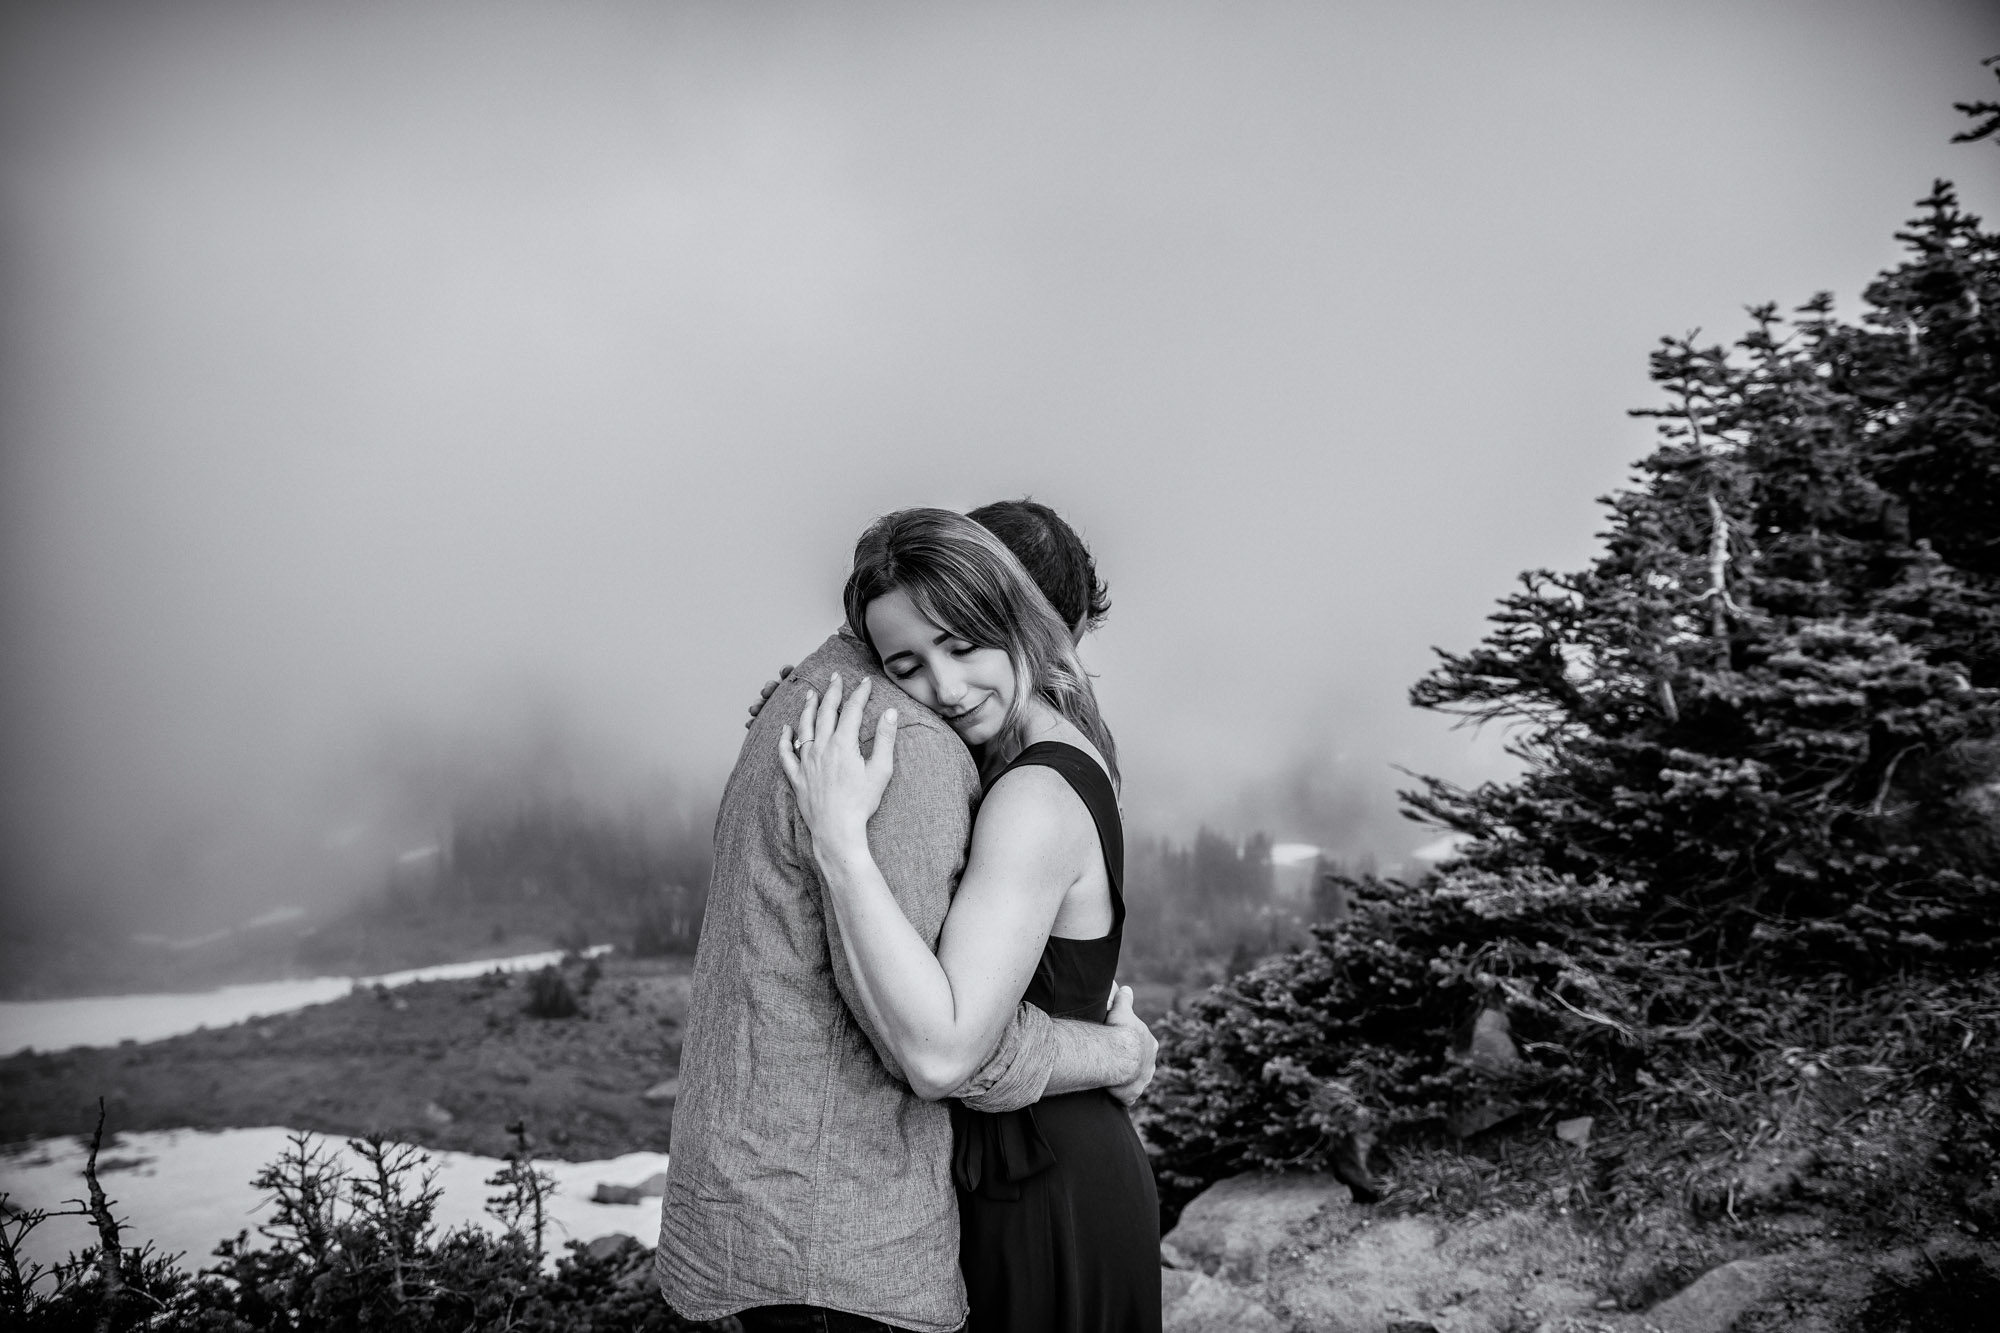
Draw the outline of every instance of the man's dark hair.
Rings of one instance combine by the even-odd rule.
[[[1077,636],[1096,628],[1107,615],[1110,605],[1106,586],[1099,578],[1090,552],[1076,532],[1051,508],[1026,497],[1020,500],[995,502],[970,511],[967,516],[994,534],[1016,555],[1063,621]]]

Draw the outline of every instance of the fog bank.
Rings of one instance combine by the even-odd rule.
[[[707,818],[757,684],[832,628],[852,538],[881,511],[1035,494],[1073,518],[1097,551],[1115,609],[1088,655],[1124,753],[1133,824],[1185,836],[1199,821],[1393,860],[1429,836],[1396,816],[1397,765],[1472,780],[1506,770],[1496,737],[1475,741],[1403,702],[1435,644],[1465,648],[1517,569],[1587,560],[1601,495],[1647,447],[1645,355],[1662,333],[1735,334],[1744,304],[1834,288],[1845,306],[1895,251],[1892,233],[1934,176],[1957,177],[1975,208],[1995,207],[1993,153],[1950,146],[1955,101],[1989,96],[2000,18],[1979,3],[1004,6],[34,3],[0,15],[0,875],[11,916],[67,906],[141,930],[199,931],[276,903],[320,902],[365,888],[471,795],[555,792],[678,822]]]

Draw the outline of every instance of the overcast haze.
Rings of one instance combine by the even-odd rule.
[[[1979,212],[2000,204],[1991,146],[1952,147],[1953,101],[1990,96],[2000,20],[1982,3],[1127,5],[111,4],[14,3],[0,20],[5,748],[8,901],[131,904],[134,927],[185,929],[373,880],[459,773],[549,772],[676,819],[712,803],[757,683],[831,629],[853,537],[880,511],[1036,495],[1074,520],[1097,552],[1115,609],[1087,655],[1122,747],[1136,825],[1185,837],[1198,821],[1398,858],[1427,836],[1395,816],[1396,765],[1469,779],[1502,771],[1499,751],[1405,705],[1433,644],[1467,647],[1518,568],[1586,562],[1604,494],[1648,447],[1646,357],[1662,333],[1738,334],[1744,304],[1834,289],[1847,313],[1933,176],[1953,177]]]

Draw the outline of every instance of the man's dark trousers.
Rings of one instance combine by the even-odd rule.
[[[899,1333],[895,1326],[856,1314],[809,1305],[757,1306],[741,1311],[737,1316],[744,1333]]]

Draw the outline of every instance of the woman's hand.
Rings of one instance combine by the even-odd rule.
[[[859,729],[872,682],[865,676],[843,703],[841,677],[835,673],[824,698],[810,689],[796,729],[787,724],[780,736],[780,760],[807,825],[813,833],[817,855],[857,850],[866,855],[866,824],[879,805],[892,773],[897,711],[888,708],[878,720],[873,748],[865,760],[860,752]]]
[[[789,677],[795,668],[787,663],[780,668],[777,679],[766,681],[759,691],[759,698],[748,707],[749,717],[744,724],[746,729],[752,726],[766,704],[781,682]]]

